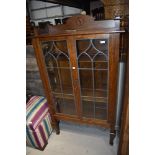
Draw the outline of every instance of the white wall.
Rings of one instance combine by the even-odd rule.
[[[81,14],[79,13],[83,10],[75,8],[66,6],[63,6],[63,12],[62,9],[62,4],[61,6],[57,6],[58,4],[49,3],[45,2],[37,1],[30,1],[29,4],[29,8],[32,21],[31,19],[31,21],[35,22],[36,25],[38,25],[38,22],[49,21],[54,25],[55,23],[54,19],[57,18],[56,16],[61,19],[67,17],[71,16],[73,14]],[[35,9],[41,8],[48,7],[51,6],[56,6],[58,7],[48,8],[46,10],[46,8],[42,10],[38,10],[32,11],[30,10]],[[45,18],[43,19],[38,19],[40,18]]]

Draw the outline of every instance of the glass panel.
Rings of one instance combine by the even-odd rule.
[[[79,60],[79,68],[92,68],[92,63],[90,57],[86,54],[88,53],[84,53],[80,55]]]
[[[94,68],[97,69],[108,69],[108,61],[106,60],[106,56],[101,53],[99,53],[95,56],[94,61]]]
[[[95,118],[100,119],[107,119],[107,103],[103,102],[96,102],[95,105]]]
[[[49,79],[51,86],[53,92],[61,92],[60,79],[59,81],[58,70],[57,68],[47,68],[47,72],[48,72]]]
[[[56,49],[59,50],[68,55],[68,52],[67,45],[66,41],[55,41],[54,44]]]
[[[62,86],[63,92],[65,94],[72,94],[72,80],[70,74],[70,69],[60,69],[60,73]]]
[[[107,109],[95,108],[95,118],[98,119],[106,120],[107,118]]]
[[[75,104],[74,100],[72,84],[71,71],[69,59],[69,54],[67,49],[67,45],[66,41],[49,41],[47,42],[42,42],[42,46],[43,52],[45,58],[45,62],[49,78],[50,83],[51,85],[52,93],[54,97],[55,103],[55,109],[56,107],[57,112],[69,114],[76,114],[75,111]]]
[[[43,55],[46,56],[53,48],[53,41],[49,41],[51,42],[42,42],[42,43],[41,46],[42,44]]]
[[[93,59],[93,57],[99,52],[92,46],[92,42],[91,45],[89,49],[88,49],[86,53]]]
[[[76,112],[75,108],[74,99],[65,99],[65,97],[62,101],[62,98],[57,98],[56,101],[56,111],[59,113],[66,113],[64,114],[74,115]]]
[[[91,44],[90,45],[90,40],[77,40],[77,47],[78,55],[83,52],[89,48]]]
[[[46,55],[45,58],[45,60],[46,66],[52,68],[57,66],[55,57],[53,57],[53,56],[49,54],[50,55]]]
[[[67,68],[71,67],[69,65],[69,61],[67,57],[67,56],[62,53],[57,57],[58,65],[58,67],[69,67]]]
[[[88,39],[86,40],[77,40],[77,56],[78,60],[79,74],[81,90],[82,103],[83,117],[93,118],[100,119],[107,119],[107,114],[108,94],[108,40],[106,39]]]
[[[81,93],[82,97],[85,96],[92,96],[93,94],[93,86],[92,79],[93,81],[92,76],[92,71],[90,70],[79,70],[80,78],[81,89]]]
[[[94,117],[94,105],[92,101],[86,101],[86,100],[82,98],[82,105],[83,113],[83,117],[91,118]]]
[[[101,96],[106,97],[107,97],[107,82],[108,78],[107,80],[108,75],[108,71],[102,70],[94,70],[94,75],[95,81],[94,79],[95,91],[95,96],[98,97],[103,97]]]
[[[96,49],[102,52],[107,54],[108,52],[108,40],[106,39],[93,39],[93,41],[92,41],[94,46],[95,46]]]

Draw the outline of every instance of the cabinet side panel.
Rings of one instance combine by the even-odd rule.
[[[117,34],[110,34],[109,43],[109,97],[108,114],[108,122],[110,122],[113,126],[115,122],[115,113],[116,105],[117,89],[117,83],[118,71],[119,55],[119,36],[121,35]]]

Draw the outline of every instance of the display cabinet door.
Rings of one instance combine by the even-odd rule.
[[[96,38],[84,39],[86,38],[80,39],[76,39],[76,46],[78,66],[78,71],[80,84],[81,96],[81,102],[82,116],[83,118],[87,118],[98,119],[107,120],[108,104],[108,94],[109,74],[109,42],[108,37],[106,37],[101,38]]]
[[[55,109],[57,113],[69,114],[70,115],[76,115],[75,102],[73,90],[72,82],[71,70],[70,61],[70,57],[67,46],[67,41],[65,40],[61,40],[53,41],[55,40],[51,40],[49,41],[42,41],[41,44],[42,50],[47,71],[50,84],[51,88],[51,93],[53,94],[54,102]]]

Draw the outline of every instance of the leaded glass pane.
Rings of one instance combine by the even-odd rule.
[[[77,48],[77,52],[78,66],[80,83],[81,91],[81,99],[82,105],[83,117],[99,119],[107,119],[107,115],[108,95],[108,39],[85,39],[81,40],[77,40],[76,42]]]
[[[74,115],[76,114],[74,97],[73,93],[72,82],[71,71],[69,54],[66,41],[45,41],[47,42],[42,42],[43,55],[44,55],[46,67],[47,69],[49,79],[51,86],[51,90],[54,97],[55,104],[56,110],[58,113],[62,113]]]

